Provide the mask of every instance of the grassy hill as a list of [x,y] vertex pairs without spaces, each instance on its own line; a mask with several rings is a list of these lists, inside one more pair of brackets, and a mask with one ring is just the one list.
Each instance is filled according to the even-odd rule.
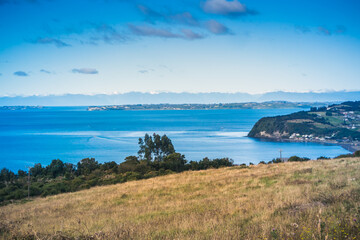
[[0,208],[0,238],[5,239],[132,239],[360,239],[360,158],[341,159],[301,162],[292,162],[266,165],[262,164],[246,168],[240,167],[233,167],[200,171],[191,171],[143,180],[108,186],[97,187],[87,190],[42,198],[34,198],[30,202],[6,205]]

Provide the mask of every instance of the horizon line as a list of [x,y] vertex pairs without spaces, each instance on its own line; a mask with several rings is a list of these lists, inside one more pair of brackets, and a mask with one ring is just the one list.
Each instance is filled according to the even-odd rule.
[[270,93],[284,93],[301,94],[314,93],[318,94],[327,93],[338,93],[343,92],[341,93],[359,92],[360,90],[349,90],[343,89],[345,90],[321,90],[299,91],[286,91],[282,90],[274,91],[269,91],[260,93],[238,92],[219,92],[213,91],[215,92],[192,92],[184,91],[180,92],[168,91],[134,91],[124,92],[102,93],[73,93],[51,94],[53,93],[45,94],[34,94],[30,95],[22,94],[10,94],[0,95],[1,98],[10,97],[8,98],[21,97],[60,97],[70,95],[94,96],[99,95],[106,95],[110,96],[119,95],[124,95],[133,93],[144,94],[156,95],[163,94],[216,94],[246,94],[254,96],[258,95],[262,95]]

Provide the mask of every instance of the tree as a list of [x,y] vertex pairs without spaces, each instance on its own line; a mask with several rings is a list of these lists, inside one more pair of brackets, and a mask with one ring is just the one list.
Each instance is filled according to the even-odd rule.
[[207,157],[203,158],[203,159],[199,161],[199,169],[207,169],[211,166],[211,162],[209,158]]
[[140,137],[139,140],[139,145],[140,149],[138,152],[140,158],[143,159],[144,159],[150,162],[152,159],[152,154],[154,150],[154,144],[151,136],[147,134],[145,134],[144,139],[143,141]]
[[163,158],[173,153],[175,153],[175,150],[173,145],[170,139],[165,135],[161,136],[155,133],[151,136],[145,133],[144,141],[141,137],[138,142],[140,148],[138,152],[140,158],[149,161],[147,162],[156,161],[160,162],[164,159]]
[[163,168],[167,170],[168,169],[176,172],[180,172],[185,170],[185,166],[187,162],[184,155],[182,155],[179,153],[174,153],[170,154],[165,157],[164,158],[162,164]]
[[76,172],[75,165],[71,163],[65,163],[64,165],[64,169],[65,173],[75,174],[74,173]]
[[43,176],[45,171],[45,170],[40,163],[36,164],[35,164],[33,168],[30,169],[30,174],[34,177]]
[[11,171],[5,168],[3,168],[0,172],[0,180],[2,183],[3,181],[6,186],[7,186],[9,182],[13,181],[15,178],[15,174]]
[[92,172],[100,167],[99,163],[93,158],[84,158],[86,159],[82,159],[77,165],[77,175],[88,175]]
[[[144,158],[145,150],[145,146],[144,142],[142,138],[139,138],[138,142],[139,148],[140,148],[138,152],[139,158],[143,159]],[[146,133],[145,137],[147,135]]]
[[228,158],[219,158],[215,159],[211,161],[212,163],[212,167],[216,168],[225,167],[233,166],[233,160]]
[[61,160],[57,159],[58,160],[52,160],[51,164],[46,167],[46,169],[47,175],[53,178],[64,175],[64,164]]
[[355,158],[356,157],[360,157],[360,150],[356,151],[354,153]]
[[162,153],[161,157],[163,156],[167,156],[171,154],[175,153],[175,149],[173,145],[171,140],[165,135],[164,134],[161,138],[161,155]]
[[19,178],[22,178],[27,176],[27,172],[22,170],[18,170],[18,173],[17,174]]
[[310,159],[305,157],[303,158],[296,156],[292,156],[287,160],[290,162],[300,162],[309,161]]
[[116,162],[112,161],[113,162],[105,162],[105,163],[101,165],[101,170],[114,172],[115,173],[117,172],[117,168],[118,166]]
[[137,165],[141,164],[140,163],[140,162],[136,156],[129,156],[125,158],[124,162],[122,162],[119,166],[119,170],[118,170],[120,173],[133,172],[136,170]]
[[196,161],[191,161],[189,162],[190,166],[189,166],[191,170],[200,170],[200,167],[198,162]]
[[154,156],[156,160],[161,161],[162,155],[163,155],[162,150],[163,146],[162,148],[162,140],[160,136],[160,135],[154,133],[153,136],[153,150]]
[[72,179],[73,179],[76,172],[76,169],[74,164],[70,163],[65,163],[64,166],[64,176],[67,180]]

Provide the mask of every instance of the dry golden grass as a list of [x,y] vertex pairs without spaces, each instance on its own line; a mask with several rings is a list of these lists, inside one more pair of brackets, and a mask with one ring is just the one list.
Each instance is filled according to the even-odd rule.
[[238,167],[180,173],[151,179],[95,188],[78,192],[58,195],[45,198],[37,198],[28,203],[8,205],[0,208],[0,238],[57,239],[79,238],[84,239],[360,239],[359,229],[360,199],[360,159],[356,158],[252,166],[245,169]]

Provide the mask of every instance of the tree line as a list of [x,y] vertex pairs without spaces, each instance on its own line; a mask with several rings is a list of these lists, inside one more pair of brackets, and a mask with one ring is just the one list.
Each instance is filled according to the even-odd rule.
[[76,164],[66,163],[58,159],[53,160],[49,165],[45,166],[39,163],[34,165],[29,171],[19,170],[15,173],[8,169],[4,168],[0,171],[0,204],[5,204],[13,200],[22,199],[28,197],[28,178],[30,174],[30,196],[45,196],[68,192],[76,191],[96,186],[120,183],[135,180],[143,179],[191,170],[203,170],[211,168],[216,168],[233,166],[233,161],[228,158],[221,158],[213,159],[205,158],[199,161],[192,161],[188,162],[182,154],[176,152],[171,140],[165,135],[161,136],[155,133],[152,135],[146,134],[144,138],[139,138],[138,142],[139,146],[138,156],[127,156],[122,163],[118,164],[114,161],[110,162],[100,163],[93,158],[87,158],[83,159]]

